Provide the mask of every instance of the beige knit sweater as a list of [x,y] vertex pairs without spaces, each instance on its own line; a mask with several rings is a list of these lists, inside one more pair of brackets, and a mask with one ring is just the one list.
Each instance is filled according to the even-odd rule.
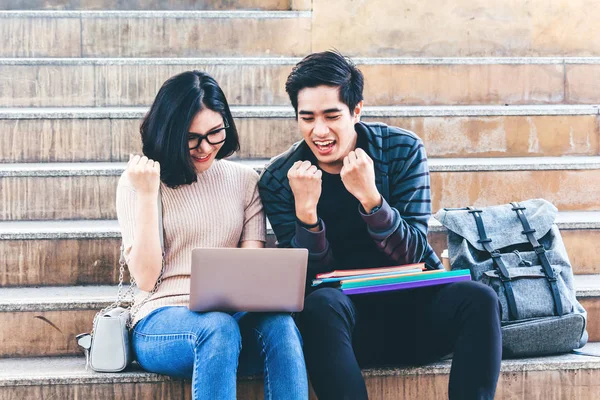
[[[154,310],[166,306],[189,306],[191,253],[194,248],[207,247],[238,247],[241,242],[249,240],[266,241],[265,217],[257,188],[258,176],[252,169],[237,163],[224,160],[216,160],[208,170],[198,175],[198,182],[172,189],[161,183],[165,256],[165,270],[162,282],[157,291],[139,310],[134,317],[134,324]],[[124,173],[119,180],[117,191],[117,213],[127,260],[134,240],[136,192]],[[148,296],[148,292],[140,292],[135,301],[137,305]]]

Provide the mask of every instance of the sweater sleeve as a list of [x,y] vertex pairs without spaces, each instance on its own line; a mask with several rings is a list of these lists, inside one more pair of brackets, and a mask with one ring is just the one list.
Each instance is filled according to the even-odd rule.
[[137,194],[134,188],[130,185],[129,181],[124,173],[119,180],[116,195],[116,207],[118,222],[122,237],[122,242],[124,249],[124,256],[127,263],[129,262],[129,256],[133,245],[135,226],[135,207]]
[[244,218],[244,225],[240,241],[259,241],[266,242],[266,221],[261,200],[258,189],[258,175],[252,170],[248,172],[248,177],[246,184]]
[[[405,162],[391,165],[390,176],[391,183],[390,198],[387,202],[385,198],[381,208],[373,214],[367,215],[361,210],[361,216],[368,226],[368,230],[370,235],[380,249],[391,259],[400,264],[407,264],[416,263],[428,258],[433,252],[427,242],[428,221],[431,215],[430,184],[430,179],[425,150],[421,141],[417,140],[415,144],[411,147]],[[438,268],[438,265],[428,265],[429,268]],[[397,170],[392,169],[398,165]]]

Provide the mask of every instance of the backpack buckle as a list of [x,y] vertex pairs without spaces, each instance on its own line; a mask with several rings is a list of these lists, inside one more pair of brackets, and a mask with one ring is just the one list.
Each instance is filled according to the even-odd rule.
[[492,258],[501,258],[501,255],[499,251],[497,250],[495,250],[490,253],[490,254]]
[[539,246],[534,248],[535,253],[539,256],[541,254],[545,253],[546,250],[545,249],[542,244]]

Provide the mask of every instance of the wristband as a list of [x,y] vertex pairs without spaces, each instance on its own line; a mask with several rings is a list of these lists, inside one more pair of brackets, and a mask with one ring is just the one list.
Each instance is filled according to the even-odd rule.
[[317,222],[314,224],[307,224],[301,221],[300,219],[296,218],[297,223],[302,227],[306,229],[311,229],[316,228],[320,226],[320,218],[318,218]]
[[376,206],[366,215],[371,215],[375,213],[381,209],[381,205],[377,206]]

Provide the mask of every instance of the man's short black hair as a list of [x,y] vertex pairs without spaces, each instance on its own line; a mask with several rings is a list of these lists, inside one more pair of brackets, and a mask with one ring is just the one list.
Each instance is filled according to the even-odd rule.
[[197,181],[197,174],[190,154],[188,142],[188,134],[191,123],[196,114],[205,108],[221,114],[230,127],[226,129],[226,140],[216,156],[217,159],[224,158],[239,150],[239,137],[225,95],[215,80],[207,74],[199,71],[187,71],[174,76],[167,80],[160,89],[149,111],[142,122],[140,129],[143,155],[161,163],[161,180],[169,187],[175,187]]
[[326,51],[308,55],[294,67],[286,82],[286,91],[295,110],[298,116],[298,93],[305,88],[311,88],[320,86],[339,87],[339,93],[340,101],[347,105],[352,115],[357,104],[363,100],[363,90],[364,80],[362,72],[357,68],[351,60],[336,51]]

